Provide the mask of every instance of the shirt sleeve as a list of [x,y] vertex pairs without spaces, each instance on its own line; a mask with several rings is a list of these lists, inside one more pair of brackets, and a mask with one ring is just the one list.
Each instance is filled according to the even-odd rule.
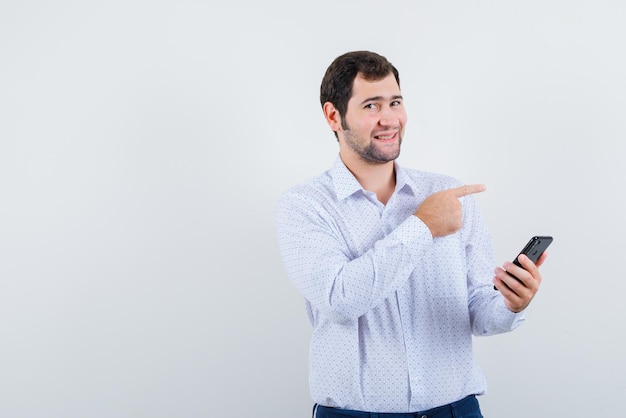
[[468,303],[473,335],[482,336],[491,335],[510,331],[521,325],[524,320],[524,312],[516,313],[509,310],[504,303],[504,298],[501,293],[494,289],[492,279],[494,274],[495,260],[491,236],[479,210],[476,200],[470,196],[463,198],[464,234],[467,269]]
[[375,242],[373,246],[356,258],[348,253],[348,247],[334,216],[319,202],[303,193],[291,191],[282,196],[277,202],[275,216],[279,251],[288,276],[298,290],[312,306],[317,311],[331,320],[339,322],[358,318],[383,301],[410,277],[424,249],[432,244],[432,235],[424,223],[415,216],[410,216],[385,237]]

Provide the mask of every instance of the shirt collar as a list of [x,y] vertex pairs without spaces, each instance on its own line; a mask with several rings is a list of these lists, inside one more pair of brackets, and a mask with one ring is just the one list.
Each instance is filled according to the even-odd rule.
[[[342,200],[358,191],[362,191],[363,188],[338,155],[333,166],[329,171],[329,174],[333,182],[338,201]],[[407,175],[406,170],[401,167],[395,160],[394,164],[396,176],[396,187],[394,193],[401,191],[403,188],[407,187],[413,194],[417,190],[416,186],[411,177]]]
[[409,191],[415,195],[418,189],[418,188],[414,181],[412,177],[408,175],[407,171],[398,164],[397,161],[394,161],[396,176],[396,185],[395,192],[398,192],[402,190],[406,187]]
[[340,156],[338,155],[333,166],[329,171],[329,174],[333,182],[336,195],[338,200],[342,200],[360,190],[363,190],[360,184],[342,161]]

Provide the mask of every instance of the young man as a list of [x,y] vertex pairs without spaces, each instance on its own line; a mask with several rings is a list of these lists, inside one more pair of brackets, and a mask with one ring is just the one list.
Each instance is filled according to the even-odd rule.
[[[489,335],[513,330],[523,321],[523,312],[538,290],[542,278],[537,268],[546,258],[545,252],[535,265],[526,256],[519,257],[524,270],[510,263],[495,269],[491,238],[472,194],[486,190],[483,185],[463,185],[454,178],[402,168],[395,161],[399,155],[407,117],[404,109],[397,69],[382,56],[365,50],[340,55],[328,68],[321,85],[322,111],[339,144],[339,154],[332,169],[286,192],[277,203],[276,216],[279,247],[287,275],[305,299],[308,316],[313,327],[310,349],[310,386],[316,417],[373,417],[380,413],[394,413],[393,417],[482,417],[476,397],[485,391],[484,376],[472,358],[472,335]],[[505,269],[517,277],[519,281],[507,274]]]

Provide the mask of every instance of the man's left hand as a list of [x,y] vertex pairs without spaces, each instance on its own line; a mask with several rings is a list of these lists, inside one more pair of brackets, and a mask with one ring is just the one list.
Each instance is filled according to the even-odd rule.
[[518,256],[518,261],[524,267],[522,268],[510,262],[506,262],[502,268],[499,267],[495,269],[495,275],[493,282],[496,287],[504,297],[507,308],[513,312],[520,312],[526,308],[534,297],[539,288],[542,278],[538,268],[544,262],[547,257],[547,253],[545,251],[538,260],[536,264],[531,261],[527,256],[522,254]]

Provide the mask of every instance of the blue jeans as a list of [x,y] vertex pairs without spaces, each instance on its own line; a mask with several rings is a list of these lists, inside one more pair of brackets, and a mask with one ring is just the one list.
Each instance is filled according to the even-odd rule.
[[345,418],[349,417],[360,418],[483,418],[478,401],[473,394],[463,399],[449,404],[424,411],[409,413],[382,413],[358,411],[333,408],[317,405],[314,408],[314,418]]

